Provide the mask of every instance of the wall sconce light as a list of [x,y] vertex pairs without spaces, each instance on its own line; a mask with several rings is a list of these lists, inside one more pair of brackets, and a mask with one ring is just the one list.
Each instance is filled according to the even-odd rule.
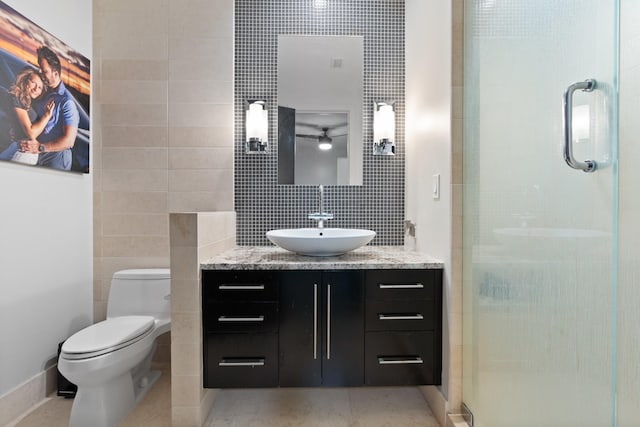
[[373,155],[395,155],[395,120],[394,101],[374,102],[373,129]]
[[266,101],[262,100],[248,100],[245,110],[245,129],[246,133],[245,146],[245,153],[266,153],[268,146],[268,112],[266,108]]

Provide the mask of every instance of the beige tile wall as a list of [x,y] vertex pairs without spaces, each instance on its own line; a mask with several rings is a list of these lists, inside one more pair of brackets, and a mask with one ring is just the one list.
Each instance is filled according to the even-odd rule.
[[235,245],[235,212],[213,212],[212,213],[170,214],[170,220],[172,287],[171,291],[172,297],[172,377],[171,381],[172,395],[172,426],[199,426],[203,424],[212,405],[215,395],[215,390],[203,389],[202,368],[201,289],[200,263]]
[[449,413],[458,413],[460,409],[462,400],[462,253],[463,225],[462,221],[463,167],[463,131],[463,60],[464,0],[452,0],[452,85],[451,144],[451,210],[452,214],[451,247],[451,292],[448,310],[450,317],[449,329],[450,337],[450,361],[448,407]]
[[94,88],[94,191],[95,208],[94,239],[94,320],[105,319],[110,279],[114,271],[125,268],[169,266],[169,212],[221,211],[233,210],[233,0],[174,0],[94,0],[94,51],[92,77]]
[[[93,49],[92,72],[93,89],[94,221],[94,321],[104,320],[112,273],[122,268],[169,267],[169,212],[222,211],[233,210],[233,0],[135,0],[93,0]],[[168,361],[170,357],[170,333],[160,337],[156,361]]]

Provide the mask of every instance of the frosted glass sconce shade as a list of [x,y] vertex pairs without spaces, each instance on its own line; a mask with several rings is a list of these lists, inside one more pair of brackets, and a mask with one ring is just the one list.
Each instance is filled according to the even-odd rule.
[[245,153],[266,153],[268,145],[268,112],[266,109],[266,102],[262,100],[249,100],[245,112],[246,118],[245,125],[246,136],[245,143]]
[[395,119],[394,102],[374,102],[373,131],[373,135],[374,139],[373,144],[373,155],[395,155]]

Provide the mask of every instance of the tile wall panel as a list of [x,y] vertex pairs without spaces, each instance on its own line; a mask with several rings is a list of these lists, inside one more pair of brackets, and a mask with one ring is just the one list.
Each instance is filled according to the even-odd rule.
[[111,275],[120,268],[169,267],[169,212],[233,210],[233,1],[175,0],[95,0],[94,5],[94,68],[92,74],[95,94],[94,117],[94,214],[95,322],[105,317]]
[[[352,227],[374,229],[378,234],[371,244],[388,245],[403,245],[404,193],[404,110],[405,106],[404,93],[404,0],[367,0],[327,1],[324,9],[315,9],[313,0],[235,0],[235,207],[237,214],[237,244],[242,245],[268,245],[265,233],[268,229],[315,226],[315,222],[307,219],[309,213],[317,210],[317,186],[277,185],[277,34],[340,35],[359,35],[364,37],[364,51],[363,141],[364,147],[363,186],[328,186],[325,190],[326,210],[335,214],[335,219],[328,222],[330,227]],[[269,115],[269,134],[270,152],[266,155],[245,155],[243,149],[244,127],[244,99],[266,99]],[[396,100],[396,156],[372,156],[372,102],[384,99]]]

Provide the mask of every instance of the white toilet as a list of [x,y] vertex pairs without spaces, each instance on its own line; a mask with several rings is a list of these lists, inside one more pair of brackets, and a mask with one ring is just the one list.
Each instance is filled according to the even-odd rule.
[[151,360],[157,345],[155,341],[158,336],[170,330],[170,269],[136,269],[115,272],[112,279],[107,308],[107,319],[79,331],[66,340],[62,347],[58,363],[59,372],[78,387],[72,408],[69,425],[73,427],[112,427],[122,420],[159,378],[160,372],[150,370]]

